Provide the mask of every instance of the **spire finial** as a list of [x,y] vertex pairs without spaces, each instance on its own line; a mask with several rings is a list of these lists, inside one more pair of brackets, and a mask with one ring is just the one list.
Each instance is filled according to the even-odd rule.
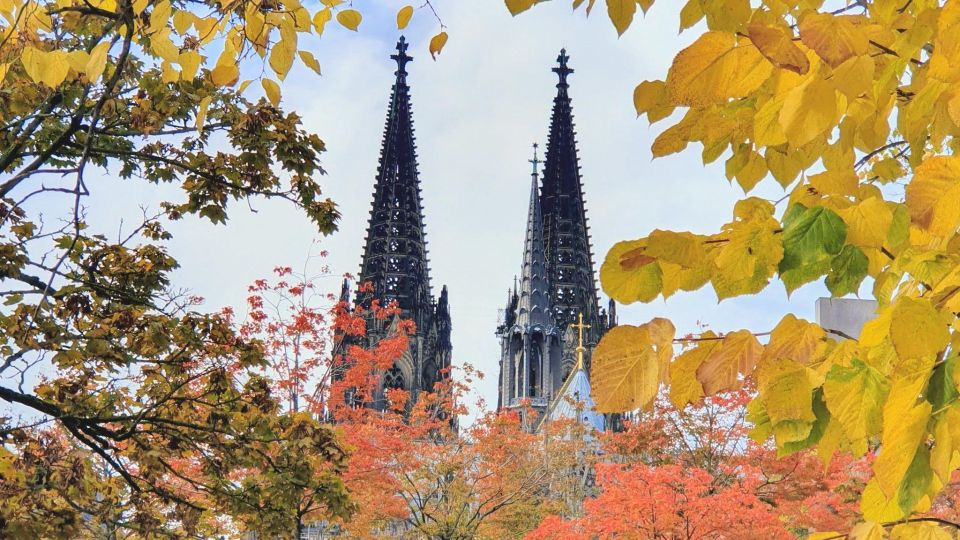
[[567,62],[569,58],[564,47],[560,52],[559,56],[557,57],[558,67],[553,68],[552,71],[558,74],[559,78],[558,88],[561,87],[566,88],[568,85],[566,77],[574,72],[573,68],[568,67]]
[[538,166],[541,162],[538,158],[537,149],[538,151],[538,143],[534,142],[532,145],[533,151],[533,158],[527,161],[532,164],[533,169],[532,170],[532,175],[537,177],[538,173]]
[[577,355],[577,367],[578,369],[583,367],[583,354],[586,350],[583,344],[583,330],[586,329],[591,328],[591,325],[584,324],[582,311],[578,315],[578,323],[571,325],[574,328],[578,329],[578,345],[576,349]]
[[391,55],[391,58],[397,62],[398,69],[395,73],[399,79],[404,79],[407,73],[405,67],[408,62],[412,61],[412,57],[406,53],[408,46],[405,39],[405,36],[401,36],[398,41],[396,47],[398,53]]

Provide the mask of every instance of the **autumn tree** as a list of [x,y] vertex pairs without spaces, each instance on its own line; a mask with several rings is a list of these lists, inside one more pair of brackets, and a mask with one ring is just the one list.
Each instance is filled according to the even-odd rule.
[[[899,0],[815,1],[799,0],[729,1],[687,0],[680,11],[680,29],[705,29],[690,46],[677,53],[664,79],[640,82],[632,97],[638,114],[653,122],[668,122],[651,147],[655,157],[686,151],[691,143],[700,143],[703,163],[724,159],[726,176],[749,194],[760,183],[779,182],[786,194],[775,202],[749,196],[738,202],[721,231],[702,233],[655,230],[612,246],[600,270],[604,291],[621,303],[644,301],[710,286],[721,300],[760,292],[776,279],[788,292],[820,279],[835,297],[856,292],[867,282],[878,304],[877,317],[867,323],[858,339],[840,343],[827,338],[822,328],[787,314],[763,345],[753,333],[771,329],[740,330],[696,341],[698,348],[673,358],[674,326],[661,318],[639,327],[622,326],[607,334],[594,356],[593,375],[599,409],[613,413],[649,404],[666,378],[689,402],[739,386],[743,377],[752,376],[759,391],[750,408],[756,437],[772,438],[784,454],[816,446],[828,454],[838,448],[859,457],[872,450],[877,456],[860,504],[867,530],[924,513],[960,463],[955,348],[960,266],[956,240],[960,216],[960,162],[954,154],[960,130],[956,84],[960,60],[957,28],[960,6],[953,2]],[[650,0],[605,0],[607,13],[618,33],[626,32],[639,10],[670,8]],[[893,529],[894,536],[918,534],[930,524],[908,522]],[[534,0],[506,0],[514,15],[538,3]]]
[[[135,535],[214,535],[201,516],[224,515],[253,519],[260,530],[290,531],[291,500],[306,485],[332,516],[346,509],[340,474],[345,453],[333,431],[310,416],[283,409],[259,371],[265,361],[261,343],[240,336],[222,314],[203,313],[193,296],[178,292],[170,278],[179,263],[166,252],[165,220],[197,219],[224,224],[232,202],[263,198],[283,200],[307,215],[322,234],[334,231],[339,214],[336,206],[320,189],[322,140],[302,127],[298,114],[282,111],[280,83],[296,62],[319,72],[318,60],[303,45],[309,35],[320,35],[328,22],[356,31],[363,17],[356,9],[333,0],[306,8],[297,1],[172,2],[168,0],[11,0],[0,5],[0,280],[5,307],[0,314],[0,400],[6,407],[0,418],[0,536],[74,536],[76,527],[97,523]],[[85,201],[96,184],[94,177],[176,186],[183,198],[149,203],[160,210],[116,237],[91,228]],[[306,447],[331,467],[331,476],[313,476],[314,464],[291,459]],[[21,508],[39,493],[62,498],[26,516]],[[46,469],[54,456],[63,456],[72,475],[50,475]],[[247,470],[269,471],[247,486],[230,475]],[[416,11],[410,5],[399,12],[396,24],[403,28]],[[46,436],[65,437],[62,447],[35,444]],[[429,47],[435,55],[447,38],[442,31]],[[266,98],[256,100],[249,87],[255,80]],[[64,215],[42,216],[41,209],[66,208]]]

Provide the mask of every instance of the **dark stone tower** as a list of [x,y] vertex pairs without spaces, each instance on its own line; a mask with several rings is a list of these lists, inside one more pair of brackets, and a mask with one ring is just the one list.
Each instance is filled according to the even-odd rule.
[[[415,397],[420,390],[432,390],[450,364],[451,350],[450,332],[451,326],[447,288],[443,287],[438,301],[434,300],[431,289],[422,201],[406,65],[413,59],[406,53],[407,45],[402,36],[397,45],[397,53],[391,56],[397,63],[396,77],[391,94],[359,278],[360,283],[370,282],[374,288],[371,294],[358,294],[357,302],[367,306],[375,297],[384,304],[395,299],[401,309],[403,318],[411,320],[416,324],[416,335],[411,338],[410,348],[382,378],[383,388],[404,388]],[[368,338],[373,344],[394,330],[395,321],[377,321],[371,319],[368,323]]]
[[579,313],[583,314],[584,322],[592,327],[585,337],[587,344],[595,344],[605,329],[601,320],[584,198],[569,89],[568,76],[574,72],[567,64],[569,58],[564,49],[557,58],[558,66],[552,69],[559,77],[551,118],[541,194],[546,251],[549,267],[550,295],[555,321],[563,329],[577,320]]
[[[569,58],[562,49],[554,71],[559,77],[550,124],[546,158],[538,193],[537,161],[535,156],[530,208],[528,216],[521,281],[508,296],[503,322],[496,332],[501,341],[499,406],[506,409],[526,401],[537,412],[549,415],[578,364],[576,351],[579,344],[579,333],[572,328],[582,315],[584,355],[579,369],[588,373],[590,353],[603,334],[617,323],[612,301],[609,314],[600,309],[597,291],[572,112],[567,77],[574,72],[567,64]],[[618,426],[617,420],[608,418],[608,428]]]

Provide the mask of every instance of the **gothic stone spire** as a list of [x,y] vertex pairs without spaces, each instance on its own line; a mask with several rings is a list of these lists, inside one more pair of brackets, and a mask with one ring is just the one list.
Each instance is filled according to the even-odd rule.
[[585,319],[592,327],[587,341],[595,343],[601,332],[599,309],[592,256],[576,142],[571,103],[569,95],[567,77],[574,72],[567,64],[569,58],[565,50],[561,50],[557,67],[552,69],[559,77],[552,111],[541,195],[545,243],[552,309],[555,323],[563,328],[575,321],[579,313],[583,313]]
[[552,323],[549,311],[549,291],[546,258],[543,240],[543,227],[541,207],[539,196],[539,160],[537,156],[537,146],[534,142],[532,165],[530,200],[525,238],[523,262],[517,311],[517,323],[524,326],[538,326],[545,327]]
[[426,329],[432,305],[424,224],[409,87],[406,80],[406,64],[413,60],[406,52],[407,44],[402,36],[397,44],[397,53],[391,56],[397,63],[396,78],[392,89],[376,179],[359,282],[373,282],[375,297],[385,300],[397,300],[406,317],[412,318],[420,329]]

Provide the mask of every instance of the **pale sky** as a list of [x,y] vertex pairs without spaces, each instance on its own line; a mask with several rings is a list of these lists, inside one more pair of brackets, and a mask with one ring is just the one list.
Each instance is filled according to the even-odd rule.
[[[569,0],[545,3],[513,19],[501,1],[433,0],[451,36],[438,61],[430,60],[426,44],[439,27],[427,10],[419,9],[406,33],[414,61],[408,67],[414,113],[434,294],[446,283],[450,289],[454,364],[469,362],[487,374],[476,390],[495,407],[499,348],[494,332],[507,291],[520,267],[529,191],[530,146],[535,140],[545,145],[556,76],[551,71],[560,48],[566,47],[574,72],[570,80],[585,193],[597,269],[610,246],[618,240],[645,236],[656,228],[712,233],[731,218],[733,203],[744,194],[724,178],[723,158],[704,168],[698,143],[679,154],[653,160],[649,149],[654,137],[669,125],[666,120],[652,127],[635,116],[631,99],[633,89],[641,80],[663,78],[673,56],[703,29],[677,34],[679,2],[658,2],[646,17],[640,16],[619,40],[600,3],[590,18],[571,12]],[[263,201],[233,205],[227,226],[214,226],[195,217],[171,224],[171,251],[184,267],[174,275],[177,284],[205,297],[210,310],[229,305],[243,310],[246,286],[278,265],[302,267],[310,251],[329,250],[330,291],[339,291],[339,274],[358,271],[385,116],[395,65],[389,58],[396,42],[395,13],[406,1],[359,2],[365,18],[357,34],[330,23],[322,39],[302,42],[316,55],[323,69],[322,78],[297,65],[283,83],[283,107],[300,112],[308,129],[318,134],[328,147],[321,161],[328,174],[318,180],[344,213],[338,233],[321,238],[307,218],[286,204]],[[719,302],[710,288],[643,305],[618,306],[621,324],[639,324],[657,316],[672,318],[680,334],[697,331],[699,320],[720,332],[743,328],[767,332],[788,311],[812,321],[815,299],[827,293],[821,284],[805,286],[788,298],[781,284],[775,282],[764,294]],[[136,181],[126,182],[104,178],[92,186],[91,213],[109,209],[92,220],[112,232],[121,216],[137,216],[139,203],[156,209],[162,193],[175,192]],[[784,191],[770,179],[753,194],[779,200]],[[313,259],[314,272],[324,262]],[[252,98],[260,88],[251,84]]]

